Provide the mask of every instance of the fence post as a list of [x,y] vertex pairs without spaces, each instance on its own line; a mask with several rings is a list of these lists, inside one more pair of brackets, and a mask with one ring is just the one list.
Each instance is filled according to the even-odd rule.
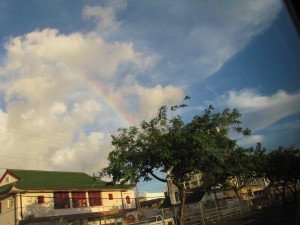
[[204,225],[205,225],[205,223],[203,211],[201,203],[201,201],[199,201],[200,211],[201,216],[203,224]]
[[[230,212],[230,216],[233,217],[234,211],[233,213],[235,205],[237,203],[233,202],[230,206],[229,204]],[[234,199],[234,201],[235,201],[235,200]]]
[[238,198],[239,207],[240,215],[242,215],[242,207],[240,198]]
[[216,199],[215,202],[216,209],[217,215],[219,221],[222,217],[220,215],[219,209]]
[[252,202],[250,199],[250,201],[249,200],[247,201],[248,209],[249,213],[251,210],[250,211],[250,206]]

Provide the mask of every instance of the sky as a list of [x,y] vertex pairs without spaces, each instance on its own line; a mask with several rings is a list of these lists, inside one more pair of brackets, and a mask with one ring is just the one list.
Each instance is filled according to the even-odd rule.
[[[111,135],[116,133],[118,128],[139,125],[141,121],[150,119],[157,113],[159,106],[180,104],[186,95],[192,97],[187,103],[189,107],[179,112],[187,123],[196,115],[201,115],[210,103],[215,107],[215,112],[219,112],[226,108],[237,108],[242,115],[240,119],[243,126],[252,130],[252,135],[245,138],[238,137],[238,145],[245,147],[255,146],[259,142],[268,149],[276,149],[281,146],[300,148],[300,65],[300,39],[283,0],[261,0],[243,1],[227,0],[197,1],[163,0],[144,1],[54,0],[50,1],[30,0],[25,1],[11,0],[0,0],[0,167],[3,172],[7,168],[20,169],[78,171],[93,174],[107,165],[107,155],[113,148],[111,144]],[[148,183],[140,183],[141,192],[157,192],[165,190],[165,185],[152,181]]]

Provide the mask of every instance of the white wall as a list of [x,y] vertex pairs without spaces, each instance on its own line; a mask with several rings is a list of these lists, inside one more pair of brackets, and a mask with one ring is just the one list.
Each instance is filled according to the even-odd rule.
[[165,196],[164,192],[145,192],[140,200],[142,203],[142,201],[146,201],[160,198],[164,198]]
[[[132,191],[123,192],[117,191],[113,191],[109,192],[101,192],[102,202],[102,206],[96,206],[90,207],[88,199],[87,198],[87,207],[76,208],[72,208],[72,200],[71,193],[69,193],[70,201],[70,208],[60,209],[54,209],[54,197],[53,193],[32,193],[22,194],[22,205],[23,217],[26,218],[31,215],[33,215],[36,217],[42,217],[51,216],[66,215],[82,213],[101,212],[105,211],[120,210],[126,209],[135,208],[134,192]],[[38,196],[44,196],[44,200],[45,200],[43,204],[38,204]],[[126,196],[129,196],[131,201],[128,205],[126,201]],[[109,198],[109,194],[113,194],[113,198],[111,201]],[[86,197],[88,198],[88,192],[86,192]],[[19,208],[20,212],[21,210],[20,206]]]
[[13,197],[9,197],[9,198],[4,199],[0,201],[1,203],[0,223],[2,225],[10,224],[9,225],[15,224],[15,209],[14,211],[15,205],[15,200]]
[[[129,190],[124,192],[118,191],[104,191],[101,193],[102,201],[102,205],[98,206],[90,207],[88,199],[87,198],[87,207],[77,208],[72,208],[71,193],[69,193],[70,201],[70,208],[58,209],[54,209],[54,196],[52,192],[48,193],[43,192],[35,193],[15,194],[15,200],[13,196],[8,199],[1,200],[1,207],[2,212],[0,215],[0,225],[15,224],[15,216],[17,220],[26,219],[31,216],[38,217],[46,217],[64,215],[78,214],[85,213],[102,212],[107,211],[129,209],[136,208],[135,202],[135,198],[133,190]],[[44,203],[38,205],[38,196],[44,196]],[[113,199],[109,200],[109,194],[113,194]],[[88,198],[88,192],[86,192],[86,197]],[[8,206],[8,200],[11,202]],[[14,212],[16,207],[16,213]]]

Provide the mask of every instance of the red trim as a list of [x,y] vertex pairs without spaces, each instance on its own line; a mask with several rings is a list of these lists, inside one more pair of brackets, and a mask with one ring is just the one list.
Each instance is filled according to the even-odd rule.
[[20,180],[20,178],[12,173],[8,171],[6,171],[2,176],[0,180],[0,185],[6,176],[7,175],[9,175],[18,180]]

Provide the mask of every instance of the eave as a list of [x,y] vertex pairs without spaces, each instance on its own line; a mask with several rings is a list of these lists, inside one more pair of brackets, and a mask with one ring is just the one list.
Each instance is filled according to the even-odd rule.
[[[119,191],[121,192],[125,192],[132,189],[132,187],[126,188],[28,188],[20,187],[16,185],[12,184],[10,188],[6,190],[3,194],[14,194],[27,192],[30,193],[49,193],[61,191],[71,192],[82,191],[92,191],[111,192]],[[0,199],[2,194],[3,193],[0,193]]]

